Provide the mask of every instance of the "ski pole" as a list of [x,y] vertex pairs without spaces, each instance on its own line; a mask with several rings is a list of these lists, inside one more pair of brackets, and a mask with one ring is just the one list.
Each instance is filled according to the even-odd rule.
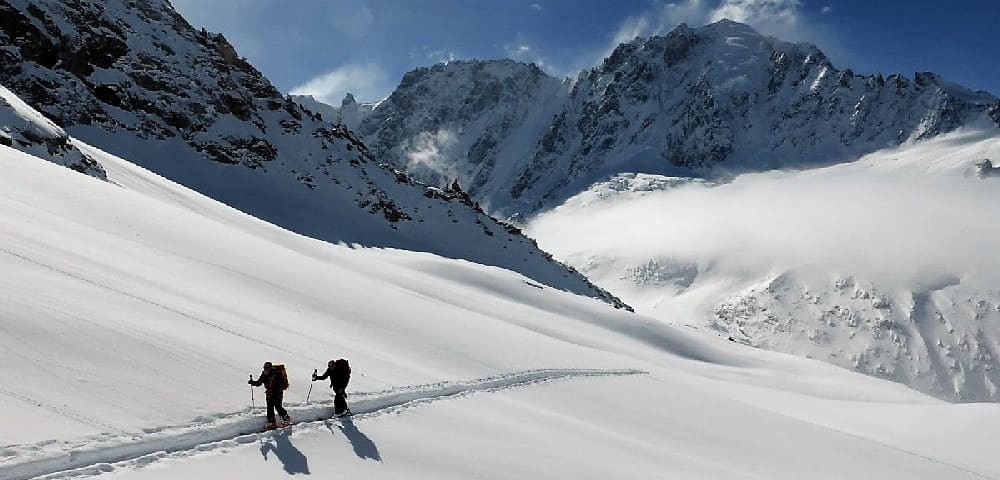
[[[255,403],[253,386],[251,384],[250,388],[251,394],[251,406],[252,404],[251,413],[255,408]],[[252,373],[249,377],[251,381],[253,380],[252,375]]]
[[[309,390],[307,394],[306,402],[307,404],[309,403],[309,399],[311,395],[311,392],[313,388],[313,382],[316,380],[313,380],[310,384]],[[313,376],[314,379],[318,371],[318,369],[314,369]]]

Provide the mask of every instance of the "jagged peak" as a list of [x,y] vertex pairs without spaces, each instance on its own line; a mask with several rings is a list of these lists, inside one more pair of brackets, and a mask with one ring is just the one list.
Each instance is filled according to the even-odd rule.
[[352,93],[348,92],[342,101],[341,104],[342,107],[347,107],[357,105],[358,102],[356,100]]
[[670,31],[667,35],[668,37],[673,36],[688,36],[693,34],[694,30],[686,23],[682,22]]
[[998,101],[997,97],[988,92],[980,90],[975,91],[946,79],[937,73],[925,71],[923,72],[914,72],[913,81],[914,85],[919,88],[936,87],[950,95],[972,103],[981,104],[991,104]]

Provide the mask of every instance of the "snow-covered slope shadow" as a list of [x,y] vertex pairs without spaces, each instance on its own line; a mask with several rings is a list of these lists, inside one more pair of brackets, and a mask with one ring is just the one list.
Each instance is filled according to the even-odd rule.
[[[30,445],[7,446],[0,450],[0,479],[20,480],[38,477],[55,478],[95,475],[122,467],[141,467],[168,456],[186,456],[225,447],[254,442],[271,433],[261,433],[263,422],[260,412],[245,411],[198,418],[188,425],[145,429],[144,433],[119,436],[108,434],[67,442],[42,442]],[[355,418],[389,414],[447,398],[508,389],[563,379],[588,377],[638,375],[646,372],[629,369],[540,369],[504,374],[475,380],[446,382],[393,389],[380,392],[354,394],[351,403]],[[309,404],[291,405],[288,410],[295,420],[296,428],[323,428],[333,417],[334,409],[331,400]]]

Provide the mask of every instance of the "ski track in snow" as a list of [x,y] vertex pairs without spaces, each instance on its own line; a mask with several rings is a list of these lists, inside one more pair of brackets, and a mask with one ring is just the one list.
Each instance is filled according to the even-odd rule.
[[[90,426],[120,433],[127,433],[108,424],[76,412],[68,406],[58,406],[28,395],[0,388],[0,394],[29,405],[45,409],[56,414]],[[0,446],[0,463],[5,455],[6,447]]]
[[[263,439],[272,432],[261,432],[264,422],[263,407],[239,412],[198,417],[188,425],[148,428],[139,433],[120,435],[104,434],[70,442],[45,441],[29,445],[0,446],[0,478],[7,480],[23,480],[32,478],[59,479],[97,475],[121,468],[141,468],[164,458],[180,458],[218,449],[228,449]],[[379,392],[350,394],[350,405],[356,419],[400,413],[411,408],[444,399],[486,392],[491,392],[575,377],[621,376],[647,374],[643,371],[630,369],[605,370],[599,369],[542,369],[510,373],[474,380],[445,382],[392,389]],[[340,419],[333,418],[333,400],[306,404],[292,404],[286,406],[296,425],[295,430],[323,428]]]
[[214,323],[204,320],[193,315],[141,296],[95,281],[65,270],[36,260],[6,248],[0,248],[0,252],[6,253],[21,260],[83,282],[87,284],[119,294],[137,301],[158,307],[180,316],[237,337],[293,355],[298,356],[296,353],[281,347],[241,333]]

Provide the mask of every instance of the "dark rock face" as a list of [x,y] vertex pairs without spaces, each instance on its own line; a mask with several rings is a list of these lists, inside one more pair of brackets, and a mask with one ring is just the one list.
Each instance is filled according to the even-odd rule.
[[[223,36],[195,30],[163,1],[122,1],[98,2],[82,0],[59,2],[13,0],[0,2],[0,42],[11,47],[4,50],[0,81],[59,125],[96,125],[107,131],[126,130],[144,139],[180,138],[217,161],[257,167],[270,156],[261,154],[272,150],[264,136],[266,122],[262,115],[271,101],[282,105],[288,118],[302,117],[294,104],[285,100],[257,70],[240,57]],[[220,139],[209,131],[228,114],[253,125],[259,132]]]
[[706,176],[736,172],[834,163],[909,140],[930,138],[984,117],[1000,126],[1000,103],[987,92],[973,92],[926,72],[917,73],[912,80],[900,75],[860,76],[849,70],[838,70],[814,45],[786,43],[761,35],[746,25],[724,20],[695,30],[683,24],[670,33],[620,45],[597,67],[563,83],[538,72],[536,67],[507,61],[457,62],[409,72],[392,95],[351,127],[381,156],[410,171],[426,169],[426,163],[413,162],[415,139],[428,132],[453,132],[449,145],[438,145],[434,162],[439,178],[423,173],[426,180],[444,182],[456,177],[469,187],[473,196],[501,214],[528,213],[547,207],[612,174],[636,171],[671,175]]

